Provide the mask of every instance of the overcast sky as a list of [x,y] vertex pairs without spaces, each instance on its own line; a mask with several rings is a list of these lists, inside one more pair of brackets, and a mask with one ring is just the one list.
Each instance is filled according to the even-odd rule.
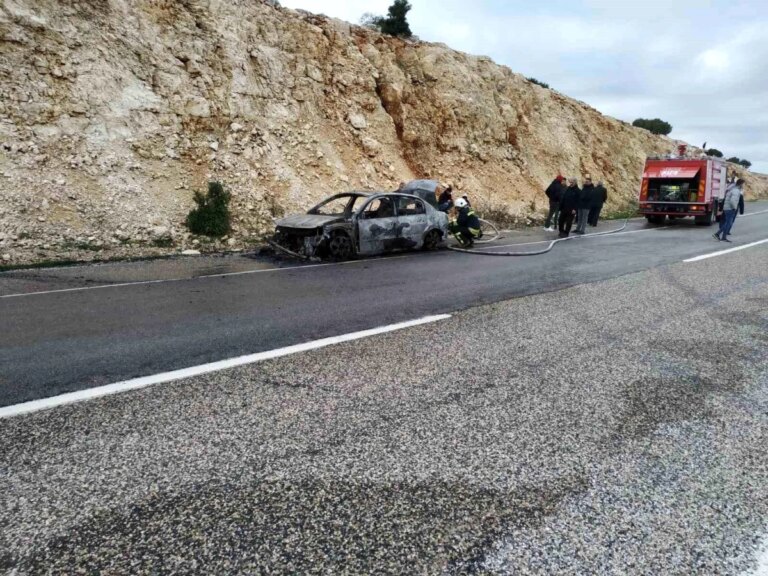
[[[639,117],[660,118],[673,124],[672,137],[722,150],[726,155],[749,159],[755,171],[768,172],[768,2],[755,0],[473,0],[411,0],[413,8],[408,17],[413,32],[423,40],[445,43],[458,50],[488,56],[517,72],[546,82],[559,91],[589,104],[602,112],[629,122]],[[322,13],[357,23],[364,12],[385,14],[392,0],[281,0],[284,6]]]

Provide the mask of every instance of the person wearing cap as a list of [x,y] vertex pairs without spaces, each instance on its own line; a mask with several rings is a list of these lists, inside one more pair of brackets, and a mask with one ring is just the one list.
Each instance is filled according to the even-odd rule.
[[564,186],[563,184],[564,178],[559,173],[546,190],[545,194],[549,200],[549,211],[545,222],[544,229],[550,232],[554,232],[558,222],[560,210],[560,204]]
[[470,248],[474,244],[474,240],[481,237],[480,221],[474,211],[463,197],[455,200],[455,206],[458,211],[457,219],[451,222],[448,228],[463,248]]

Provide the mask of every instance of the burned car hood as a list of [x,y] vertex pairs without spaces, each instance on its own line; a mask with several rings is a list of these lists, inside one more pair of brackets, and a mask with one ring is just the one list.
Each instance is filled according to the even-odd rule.
[[332,223],[344,221],[344,216],[312,215],[314,214],[300,214],[286,217],[276,221],[276,226],[282,228],[305,229],[310,229],[319,228]]

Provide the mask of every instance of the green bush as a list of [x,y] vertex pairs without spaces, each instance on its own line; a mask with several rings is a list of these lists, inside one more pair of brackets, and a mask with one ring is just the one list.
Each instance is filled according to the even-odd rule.
[[748,170],[751,166],[753,164],[749,161],[745,159],[741,159],[737,157],[734,156],[727,159],[727,162],[736,164],[740,165]]
[[671,133],[673,128],[670,124],[660,119],[646,119],[638,118],[632,124],[633,126],[643,128],[657,135],[667,135]]
[[221,183],[211,181],[208,185],[208,191],[206,195],[199,191],[195,191],[194,200],[197,206],[189,212],[186,221],[187,226],[192,233],[210,236],[222,236],[230,232],[230,219],[229,202],[231,197],[230,193],[226,191]]
[[547,89],[551,88],[550,87],[547,83],[542,82],[534,78],[530,77],[526,79],[532,83]]
[[722,152],[721,151],[717,149],[712,148],[705,151],[708,156],[718,157],[716,158],[721,158],[724,156]]
[[369,28],[376,29],[383,33],[388,35],[409,38],[413,35],[407,20],[407,14],[412,7],[408,0],[395,0],[388,10],[388,15],[385,17],[367,13],[361,18],[361,24]]

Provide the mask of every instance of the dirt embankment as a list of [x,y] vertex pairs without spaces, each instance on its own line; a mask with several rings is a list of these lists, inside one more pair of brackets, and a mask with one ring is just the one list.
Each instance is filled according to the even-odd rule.
[[[439,44],[400,41],[333,19],[276,7],[266,0],[79,0],[2,0],[0,16],[0,265],[55,259],[139,255],[202,247],[238,249],[253,243],[272,227],[272,217],[306,208],[325,195],[345,189],[394,189],[400,180],[431,176],[452,183],[472,195],[481,210],[525,222],[544,207],[542,189],[558,171],[604,179],[610,192],[609,210],[622,210],[637,191],[644,157],[673,150],[676,143],[605,116],[584,104],[535,85],[487,58],[466,55]],[[220,179],[232,190],[235,225],[231,236],[211,245],[189,235],[183,225],[195,189],[203,189],[208,179]],[[757,196],[768,196],[768,179],[748,174],[748,191]]]

